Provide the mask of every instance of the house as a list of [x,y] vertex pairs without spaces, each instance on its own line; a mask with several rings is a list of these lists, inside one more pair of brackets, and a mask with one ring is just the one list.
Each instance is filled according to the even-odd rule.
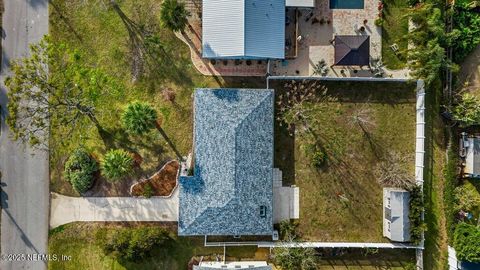
[[203,262],[203,261],[197,266],[198,265],[193,266],[193,270],[205,270],[228,269],[238,269],[259,270],[272,270],[273,268],[264,261],[250,261],[228,262]]
[[283,59],[285,55],[285,0],[203,0],[202,27],[202,55],[205,58],[222,59]]
[[263,89],[197,89],[194,94],[194,176],[180,176],[178,235],[272,235],[273,231],[273,139],[274,117],[274,91]]
[[463,173],[465,177],[478,178],[480,177],[480,138],[476,137],[470,137],[464,133],[461,140],[460,147],[460,155],[464,160],[464,169]]
[[383,204],[384,208],[383,215],[383,236],[388,238],[393,241],[398,242],[406,242],[410,241],[410,232],[409,209],[409,205],[410,195],[408,191],[402,189],[396,188],[383,188]]

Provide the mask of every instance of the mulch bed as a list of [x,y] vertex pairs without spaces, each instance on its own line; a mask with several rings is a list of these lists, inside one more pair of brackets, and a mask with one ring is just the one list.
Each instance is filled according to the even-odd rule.
[[177,183],[177,176],[180,166],[179,161],[174,160],[167,163],[163,168],[148,179],[143,181],[139,183],[134,184],[131,189],[131,194],[134,196],[141,196],[144,194],[144,190],[147,185],[151,186],[153,190],[153,196],[170,196]]

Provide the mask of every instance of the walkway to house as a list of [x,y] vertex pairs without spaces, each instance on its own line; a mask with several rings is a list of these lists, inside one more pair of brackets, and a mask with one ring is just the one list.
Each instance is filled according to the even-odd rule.
[[70,197],[51,192],[50,228],[54,228],[60,225],[76,221],[178,221],[178,187],[170,197],[154,197],[150,198],[124,197]]

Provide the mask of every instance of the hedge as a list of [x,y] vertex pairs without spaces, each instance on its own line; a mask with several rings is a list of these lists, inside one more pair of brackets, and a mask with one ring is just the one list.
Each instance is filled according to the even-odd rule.
[[480,229],[476,226],[465,223],[461,223],[457,225],[454,235],[454,246],[456,253],[458,259],[462,261],[472,262],[476,263],[480,263]]

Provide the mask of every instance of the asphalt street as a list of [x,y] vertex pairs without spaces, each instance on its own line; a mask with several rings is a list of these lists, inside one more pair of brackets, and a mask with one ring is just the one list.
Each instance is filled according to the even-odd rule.
[[0,102],[2,109],[1,133],[0,138],[0,169],[2,173],[1,183],[2,187],[1,200],[2,207],[1,220],[1,254],[0,269],[5,270],[34,269],[47,269],[47,261],[38,260],[40,257],[26,257],[30,254],[46,254],[47,250],[49,210],[49,185],[48,154],[42,151],[29,149],[10,140],[7,128],[4,122],[5,114],[6,90],[3,83],[5,78],[9,73],[8,67],[11,60],[19,58],[28,54],[28,44],[38,42],[48,31],[48,0],[4,0],[5,10],[3,17],[3,27],[1,31],[2,41],[2,58],[0,80]]

